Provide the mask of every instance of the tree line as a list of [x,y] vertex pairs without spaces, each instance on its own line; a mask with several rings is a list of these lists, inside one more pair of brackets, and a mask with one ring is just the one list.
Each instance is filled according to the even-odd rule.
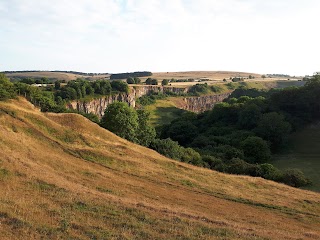
[[137,72],[125,73],[111,74],[110,77],[111,80],[114,80],[118,79],[118,80],[122,79],[126,79],[131,77],[132,78],[147,77],[152,76],[152,72],[144,71],[140,72]]
[[[129,90],[128,84],[122,81],[117,81],[99,80],[92,82],[80,79],[72,81],[62,85],[62,81],[56,81],[52,84],[44,87],[35,87],[29,84],[32,82],[21,81],[12,83],[4,74],[0,74],[0,100],[5,100],[16,97],[18,95],[24,96],[35,105],[40,107],[42,111],[63,112],[70,112],[66,108],[66,103],[71,100],[80,99],[91,98],[103,95],[109,95],[119,93],[124,93],[128,94]],[[97,117],[87,113],[86,116],[97,122]]]

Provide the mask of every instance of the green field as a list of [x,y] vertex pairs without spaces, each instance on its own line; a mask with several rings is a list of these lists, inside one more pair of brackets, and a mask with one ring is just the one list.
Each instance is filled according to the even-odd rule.
[[283,153],[275,156],[273,164],[277,167],[281,169],[292,168],[298,168],[302,170],[306,176],[312,180],[313,185],[305,188],[307,189],[320,192],[320,123],[308,127],[305,129],[293,134],[289,140],[289,145],[287,150]]
[[173,120],[181,116],[181,114],[186,111],[176,107],[175,103],[169,98],[161,100],[157,100],[155,104],[149,105],[145,107],[146,110],[150,112],[150,123],[154,126],[160,126],[166,124],[168,124]]

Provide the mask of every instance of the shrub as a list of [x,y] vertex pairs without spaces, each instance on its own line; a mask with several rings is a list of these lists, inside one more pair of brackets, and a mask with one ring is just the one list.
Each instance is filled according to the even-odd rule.
[[311,184],[311,181],[305,177],[302,171],[298,169],[287,169],[284,173],[282,179],[285,184],[295,187],[300,187],[305,186]]

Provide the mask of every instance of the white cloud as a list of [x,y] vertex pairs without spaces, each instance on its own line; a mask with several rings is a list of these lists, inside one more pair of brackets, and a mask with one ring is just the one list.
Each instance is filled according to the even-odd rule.
[[[320,3],[315,0],[306,0],[302,2],[297,0],[156,0],[58,0],[54,1],[44,0],[0,0],[0,51],[5,52],[0,58],[1,70],[26,66],[22,68],[38,68],[71,69],[83,71],[122,71],[145,70],[161,71],[178,70],[227,70],[269,72],[278,71],[292,73],[301,68],[301,73],[308,73],[315,70],[316,64],[309,59],[320,52],[317,44],[320,38],[313,33],[317,27],[317,16],[320,9]],[[307,64],[298,62],[301,58],[311,61]]]

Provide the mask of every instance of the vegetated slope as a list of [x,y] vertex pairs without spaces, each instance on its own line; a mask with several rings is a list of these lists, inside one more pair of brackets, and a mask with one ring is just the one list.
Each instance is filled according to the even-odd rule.
[[150,111],[150,122],[152,126],[157,126],[167,124],[171,122],[173,120],[181,116],[182,113],[187,112],[177,107],[177,103],[179,100],[182,101],[181,105],[184,103],[181,97],[177,97],[175,98],[171,97],[165,99],[157,100],[155,104],[152,104],[145,107],[145,108],[149,113]]
[[[145,106],[145,109],[151,113],[150,117],[150,121],[153,126],[160,126],[166,124],[168,124],[175,119],[179,118],[184,111],[186,103],[183,99],[187,96],[179,96],[177,97],[167,97],[163,99],[156,100],[156,102],[152,104]],[[219,90],[216,92],[209,91],[209,93],[201,94],[201,96],[210,95],[215,95],[227,93],[242,87],[248,89],[269,90],[273,88],[278,89],[289,87],[301,87],[306,83],[303,81],[255,81],[251,80],[242,82],[225,84],[226,83],[210,83],[209,86],[214,86]],[[200,83],[183,83],[194,85]],[[202,100],[198,98],[200,96],[195,96],[195,99]],[[192,95],[187,97],[193,97]]]
[[312,179],[313,185],[305,187],[308,189],[320,192],[320,123],[311,125],[306,128],[295,133],[290,137],[288,145],[288,149],[283,153],[275,156],[273,164],[277,167],[281,169],[292,168],[298,168],[302,170],[308,178]]
[[42,237],[46,239],[209,239],[320,239],[320,194],[297,189],[258,178],[232,176],[196,167],[170,160],[149,149],[131,143],[118,137],[81,116],[74,114],[65,114],[41,113],[25,100],[21,99],[8,102],[0,102],[0,233],[1,239],[38,239]]

